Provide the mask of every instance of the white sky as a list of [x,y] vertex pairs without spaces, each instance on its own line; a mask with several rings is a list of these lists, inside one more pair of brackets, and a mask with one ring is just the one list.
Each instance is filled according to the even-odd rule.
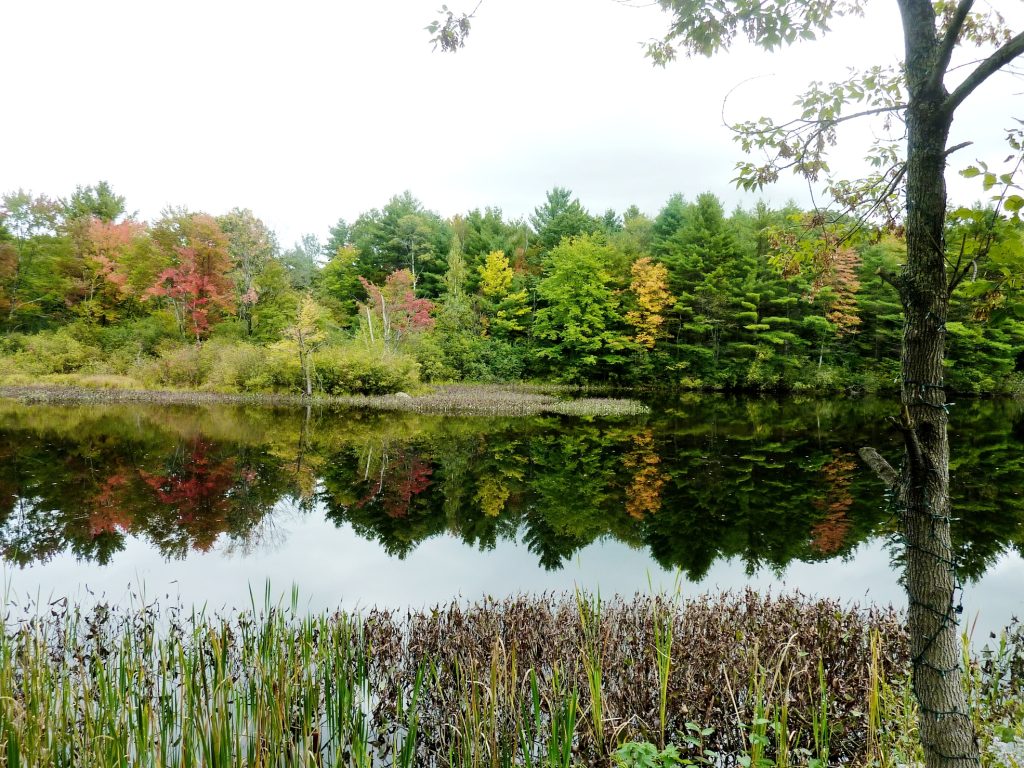
[[[735,121],[773,111],[781,117],[808,79],[841,78],[847,66],[897,62],[902,50],[894,1],[874,0],[867,19],[836,21],[837,32],[820,42],[770,56],[742,49],[713,60],[681,60],[661,71],[644,58],[639,43],[659,34],[668,19],[657,7],[631,8],[611,0],[484,0],[465,50],[455,56],[432,52],[424,26],[435,17],[442,0],[239,2],[234,0],[0,0],[0,67],[5,74],[0,129],[0,192],[22,187],[53,196],[65,196],[77,185],[106,179],[144,219],[152,219],[169,203],[217,214],[236,206],[251,208],[277,231],[283,246],[309,231],[322,237],[339,216],[351,221],[405,188],[444,216],[495,204],[511,217],[529,214],[553,185],[569,186],[592,212],[636,204],[653,215],[674,191],[690,197],[710,189],[730,206],[753,204],[729,183],[740,152],[721,123],[723,99],[735,85],[726,116]],[[953,167],[1006,155],[1003,132],[1022,112],[1024,83],[1004,74],[996,77],[961,110],[953,142],[971,137],[977,144],[958,155]],[[803,183],[788,179],[762,195],[773,203],[809,201]],[[950,176],[952,197],[963,204],[981,197],[979,186]],[[1021,21],[1022,0],[992,0],[992,4]],[[856,149],[837,164],[856,172]],[[453,8],[471,7],[475,0],[448,0]]]

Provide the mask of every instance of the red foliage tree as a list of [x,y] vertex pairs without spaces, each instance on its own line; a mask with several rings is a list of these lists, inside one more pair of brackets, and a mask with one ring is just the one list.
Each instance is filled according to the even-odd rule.
[[233,285],[229,275],[231,264],[227,238],[214,219],[205,215],[191,215],[180,224],[180,243],[172,245],[176,264],[160,273],[155,283],[146,292],[146,297],[164,297],[173,308],[181,330],[200,341],[205,337],[213,323],[223,314],[229,314],[233,307]]
[[129,483],[129,476],[121,471],[114,471],[88,499],[89,517],[89,532],[94,537],[106,532],[128,531],[134,520],[134,516],[125,500],[125,490]]
[[380,341],[387,345],[413,333],[430,329],[435,322],[431,314],[435,305],[429,300],[415,297],[413,274],[408,270],[404,269],[393,272],[386,278],[384,286],[380,287],[360,276],[359,279],[367,293],[368,301],[360,306],[360,314],[364,315],[371,341]]

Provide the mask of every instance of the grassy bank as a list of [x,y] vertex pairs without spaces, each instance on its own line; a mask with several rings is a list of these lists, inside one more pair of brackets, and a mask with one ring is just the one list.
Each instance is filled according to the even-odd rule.
[[380,411],[497,416],[529,416],[543,414],[610,418],[636,416],[648,413],[649,409],[638,401],[620,398],[588,397],[571,400],[542,388],[492,385],[446,385],[421,388],[416,394],[327,396],[319,395],[308,398],[290,394],[238,394],[183,390],[153,390],[114,386],[40,385],[0,385],[0,397],[31,403],[129,403],[136,402],[183,405],[220,403],[231,404],[263,404],[271,406],[300,406],[311,405],[358,408]]
[[[7,607],[7,629],[0,641],[0,763],[5,765],[176,766],[497,766],[670,765],[673,753],[693,764],[774,766],[881,765],[914,764],[914,713],[906,682],[907,650],[900,619],[892,610],[850,608],[796,596],[763,598],[749,592],[681,602],[659,596],[607,601],[588,595],[513,599],[400,613],[384,611],[303,615],[293,594],[292,603],[215,616],[152,604],[131,609],[81,608],[65,603]],[[998,650],[971,666],[972,694],[987,755],[1003,754],[1019,738],[1024,649],[1019,629]]]

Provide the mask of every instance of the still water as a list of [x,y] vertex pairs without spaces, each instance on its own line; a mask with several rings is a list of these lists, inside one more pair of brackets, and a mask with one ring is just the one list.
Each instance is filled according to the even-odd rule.
[[[855,457],[865,443],[897,457],[900,448],[885,423],[892,403],[872,400],[769,400],[686,397],[656,404],[653,416],[613,421],[558,417],[494,419],[228,406],[25,405],[0,399],[0,578],[10,597],[130,600],[171,597],[215,608],[247,606],[252,592],[260,602],[266,582],[277,595],[296,585],[309,607],[414,606],[522,592],[600,589],[603,595],[672,587],[678,578],[684,593],[729,588],[797,589],[850,601],[902,604],[891,516],[876,481]],[[955,406],[951,423],[957,552],[965,582],[965,614],[981,638],[1024,612],[1024,404],[975,400]]]

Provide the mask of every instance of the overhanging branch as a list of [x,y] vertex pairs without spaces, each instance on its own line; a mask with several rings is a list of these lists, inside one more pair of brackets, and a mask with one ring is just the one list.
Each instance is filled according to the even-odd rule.
[[876,474],[882,481],[888,489],[892,489],[896,487],[899,477],[897,472],[876,449],[869,447],[864,447],[859,450],[859,454],[861,458]]
[[1015,36],[981,63],[946,99],[943,107],[947,115],[951,115],[968,96],[993,74],[1014,60],[1024,52],[1024,31]]

